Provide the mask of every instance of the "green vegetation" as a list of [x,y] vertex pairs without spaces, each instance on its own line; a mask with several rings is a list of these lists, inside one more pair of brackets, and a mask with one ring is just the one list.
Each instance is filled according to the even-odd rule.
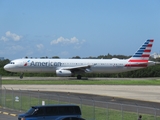
[[143,80],[2,80],[2,84],[24,84],[27,85],[25,84],[39,85],[37,84],[41,85],[45,85],[43,84],[50,85],[160,85],[160,79],[145,80],[141,79]]

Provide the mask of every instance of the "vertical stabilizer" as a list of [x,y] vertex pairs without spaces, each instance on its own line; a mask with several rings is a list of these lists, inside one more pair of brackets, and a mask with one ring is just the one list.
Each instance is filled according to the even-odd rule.
[[150,55],[151,50],[154,40],[152,39],[150,39],[146,41],[138,50],[129,60],[128,62],[148,62]]
[[150,55],[151,50],[154,40],[152,39],[150,39],[146,41],[138,50],[132,57],[128,59],[128,64],[124,65],[127,67],[147,67],[148,66],[148,62]]

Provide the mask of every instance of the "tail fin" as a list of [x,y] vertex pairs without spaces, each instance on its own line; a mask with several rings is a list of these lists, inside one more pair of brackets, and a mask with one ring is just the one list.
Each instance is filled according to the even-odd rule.
[[154,41],[153,39],[150,39],[146,41],[139,49],[131,58],[130,57],[128,62],[133,62],[131,63],[137,62],[148,63],[148,61],[149,59],[152,46],[152,45]]

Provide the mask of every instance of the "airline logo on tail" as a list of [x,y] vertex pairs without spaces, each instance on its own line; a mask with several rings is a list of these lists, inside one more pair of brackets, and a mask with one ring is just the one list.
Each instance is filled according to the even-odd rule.
[[146,41],[139,49],[128,61],[129,63],[124,66],[128,67],[147,67],[149,58],[150,56],[151,49],[154,41],[153,39],[150,39]]

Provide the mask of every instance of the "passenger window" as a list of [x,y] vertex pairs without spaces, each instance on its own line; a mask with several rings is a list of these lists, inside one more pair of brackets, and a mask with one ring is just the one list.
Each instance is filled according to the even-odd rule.
[[65,108],[66,114],[70,114],[71,115],[75,114],[75,112],[73,108],[74,107],[69,107],[67,108],[68,107]]
[[80,108],[75,106],[74,109],[75,113],[77,114],[81,114]]
[[77,109],[80,107],[68,106],[69,107],[66,106],[64,107],[58,107],[59,113],[59,115],[70,115],[81,114],[80,109]]
[[59,115],[66,115],[67,114],[65,108],[66,107],[59,107]]
[[46,115],[57,115],[58,114],[57,107],[47,107],[46,110]]

